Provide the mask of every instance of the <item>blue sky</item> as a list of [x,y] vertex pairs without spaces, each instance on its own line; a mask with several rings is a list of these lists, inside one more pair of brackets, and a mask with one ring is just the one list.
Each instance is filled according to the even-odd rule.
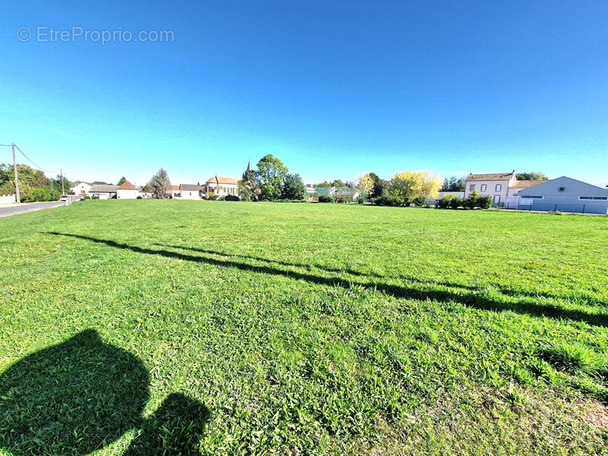
[[[211,1],[3,1],[0,7],[0,83],[3,105],[0,111],[0,143],[15,143],[47,172],[62,168],[70,179],[116,181],[124,175],[135,184],[144,184],[162,165],[174,184],[203,182],[215,174],[239,177],[251,156],[253,164],[266,153],[273,153],[308,183],[339,178],[345,180],[372,171],[385,178],[405,169],[436,171],[444,177],[471,172],[542,171],[552,177],[565,175],[603,186],[608,182],[608,1],[596,1],[356,1],[217,0]],[[140,31],[172,33],[164,42],[134,41]],[[10,148],[0,148],[0,162],[11,162]],[[102,32],[113,33],[114,41],[101,43]],[[67,33],[66,38],[52,37],[50,29]]]

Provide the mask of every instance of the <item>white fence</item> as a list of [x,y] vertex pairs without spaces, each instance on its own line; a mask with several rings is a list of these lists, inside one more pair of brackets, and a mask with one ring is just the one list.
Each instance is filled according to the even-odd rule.
[[0,195],[0,204],[10,203],[14,203],[16,202],[16,198],[15,195]]

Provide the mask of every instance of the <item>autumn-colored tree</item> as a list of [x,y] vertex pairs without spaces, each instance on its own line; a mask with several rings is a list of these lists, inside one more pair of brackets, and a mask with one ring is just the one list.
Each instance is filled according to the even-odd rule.
[[434,175],[425,170],[419,172],[406,170],[402,172],[394,174],[391,180],[390,189],[390,193],[396,197],[407,203],[421,197],[428,198],[432,198],[436,197],[442,185],[442,181],[440,176]]

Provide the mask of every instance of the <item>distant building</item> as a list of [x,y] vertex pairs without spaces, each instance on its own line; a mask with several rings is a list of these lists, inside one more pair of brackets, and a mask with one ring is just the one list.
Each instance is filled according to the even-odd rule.
[[100,199],[117,199],[117,187],[112,185],[100,184],[93,184],[89,190],[89,194],[92,196],[96,196]]
[[201,198],[200,188],[199,185],[189,184],[179,184],[179,199],[197,200]]
[[600,214],[608,214],[608,189],[606,189],[567,177],[563,176],[520,191],[518,195],[518,209],[541,211],[553,211]]
[[508,189],[513,186],[517,180],[514,169],[511,173],[472,174],[471,172],[465,179],[465,184],[464,199],[468,198],[474,191],[481,196],[490,196],[494,205],[500,205],[505,203],[508,197]]
[[89,195],[89,192],[92,186],[93,185],[83,182],[77,182],[71,187],[70,188],[70,193],[72,193],[76,195],[83,196]]
[[238,196],[238,181],[241,179],[229,177],[216,176],[209,179],[206,183],[205,189],[206,193],[212,192],[219,196],[227,196],[229,195]]
[[140,194],[137,188],[127,181],[124,182],[124,183],[117,187],[117,199],[136,199]]

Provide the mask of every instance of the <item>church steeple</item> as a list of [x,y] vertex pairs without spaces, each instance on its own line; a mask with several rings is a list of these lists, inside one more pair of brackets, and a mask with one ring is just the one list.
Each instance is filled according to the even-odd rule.
[[247,171],[252,171],[251,165],[251,161],[249,160],[247,168]]

